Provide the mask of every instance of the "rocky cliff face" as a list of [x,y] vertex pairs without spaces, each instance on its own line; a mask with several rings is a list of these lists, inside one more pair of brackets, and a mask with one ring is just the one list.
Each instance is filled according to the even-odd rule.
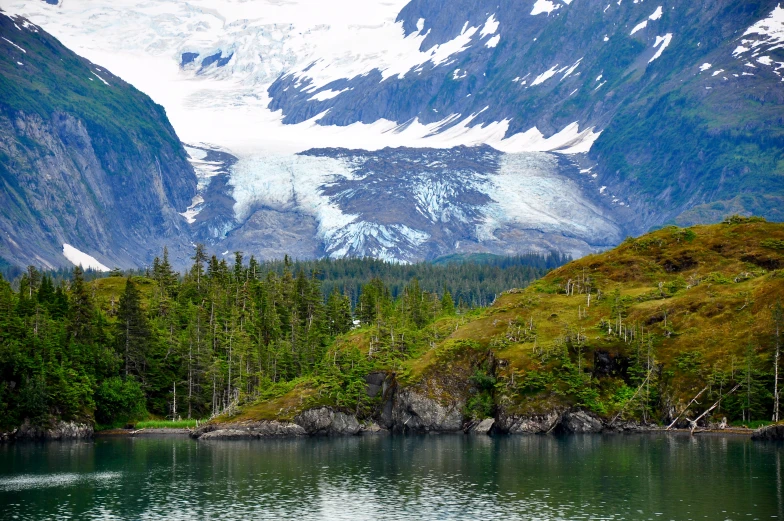
[[190,247],[190,231],[182,215],[196,193],[196,179],[184,150],[160,106],[108,71],[74,54],[41,29],[21,17],[0,16],[0,30],[4,36],[0,48],[0,69],[3,95],[0,99],[0,246],[0,257],[9,263],[53,268],[72,265],[63,253],[65,243],[90,256],[104,266],[128,268],[145,265],[168,244],[176,263],[183,264]]

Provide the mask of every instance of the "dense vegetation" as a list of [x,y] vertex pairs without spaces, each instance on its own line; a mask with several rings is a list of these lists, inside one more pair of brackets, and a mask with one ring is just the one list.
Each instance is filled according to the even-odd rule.
[[[693,420],[717,403],[705,419],[743,423],[778,418],[782,362],[780,355],[784,325],[784,225],[767,223],[760,219],[733,217],[718,225],[683,228],[669,227],[636,239],[628,239],[615,250],[581,259],[555,270],[523,291],[512,291],[499,298],[494,305],[453,333],[440,347],[410,366],[417,372],[410,382],[434,396],[446,388],[454,399],[464,399],[475,416],[489,416],[498,410],[508,415],[535,414],[579,405],[609,419],[631,419],[657,423],[666,422],[680,414]],[[456,381],[437,380],[448,366]],[[463,367],[461,377],[455,367]]]
[[[339,263],[321,274],[293,268],[293,263],[265,265],[237,256],[234,264],[206,256],[198,247],[192,269],[178,278],[163,256],[145,276],[112,276],[86,283],[78,268],[72,281],[56,285],[30,268],[15,291],[8,282],[0,282],[0,398],[4,428],[20,424],[25,418],[44,423],[52,417],[91,419],[104,426],[147,417],[289,419],[304,409],[324,404],[370,418],[383,398],[367,396],[366,376],[377,371],[391,375],[396,383],[446,405],[459,405],[467,419],[536,415],[573,407],[585,408],[608,419],[666,423],[678,417],[695,419],[706,411],[705,420],[747,424],[777,417],[784,321],[784,225],[735,216],[722,224],[685,229],[668,227],[555,269],[527,288],[507,291],[490,308],[460,309],[449,290],[429,291],[413,278],[396,294],[370,270],[376,261],[368,261],[354,276],[367,278],[355,303],[336,286],[324,296],[323,286],[355,262]],[[481,268],[448,264],[445,270]]]
[[259,402],[240,408],[234,419],[290,418],[300,410],[322,402],[368,415],[376,405],[363,394],[365,375],[376,370],[393,374],[396,382],[448,407],[460,406],[466,419],[542,415],[575,407],[587,409],[609,420],[667,424],[680,416],[682,423],[707,412],[702,421],[753,424],[774,419],[781,380],[781,337],[784,332],[784,226],[757,219],[733,217],[722,224],[689,228],[668,227],[636,239],[629,239],[612,251],[579,259],[553,271],[526,289],[506,291],[492,306],[460,317],[442,313],[413,340],[406,335],[406,348],[401,350],[396,323],[383,320],[340,337],[331,354],[335,363],[326,366],[342,388],[329,379],[311,380],[265,394]]
[[[258,263],[252,256],[248,262],[237,252],[233,265],[206,254],[199,245],[190,271],[180,276],[172,270],[166,252],[150,269],[128,277],[120,273],[88,281],[79,267],[68,278],[61,272],[43,274],[31,267],[13,284],[0,279],[0,428],[11,428],[27,419],[42,425],[54,418],[94,420],[101,426],[119,425],[151,414],[162,417],[203,418],[302,385],[319,388],[325,400],[349,403],[344,395],[357,396],[357,386],[367,368],[358,350],[336,352],[334,338],[350,331],[358,320],[361,325],[392,330],[389,338],[375,338],[376,346],[395,346],[383,359],[390,361],[409,358],[419,347],[436,341],[429,327],[437,318],[466,312],[467,305],[493,300],[489,292],[506,284],[525,285],[562,260],[559,256],[540,257],[535,255],[456,264],[403,266],[368,260]],[[450,290],[462,295],[457,305]]]

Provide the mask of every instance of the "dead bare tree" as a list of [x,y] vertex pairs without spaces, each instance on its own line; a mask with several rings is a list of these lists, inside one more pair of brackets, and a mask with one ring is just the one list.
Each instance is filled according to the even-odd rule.
[[723,398],[731,394],[743,385],[739,383],[731,390],[727,393],[719,398],[714,404],[695,419],[691,420],[687,418],[690,424],[690,431],[692,435],[697,427],[697,422],[708,414],[714,409],[719,406]]
[[707,390],[708,390],[709,386],[706,386],[698,393],[676,417],[672,422],[665,430],[670,430],[680,418],[699,397]]

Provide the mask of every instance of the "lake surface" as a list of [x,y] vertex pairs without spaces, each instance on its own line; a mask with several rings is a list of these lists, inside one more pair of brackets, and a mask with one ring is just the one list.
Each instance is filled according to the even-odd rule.
[[592,435],[558,438],[546,436],[497,437],[450,435],[288,440],[197,442],[183,437],[101,438],[91,442],[22,443],[0,446],[0,519],[220,519],[226,521],[244,519],[436,520],[440,519],[567,520],[727,520],[784,519],[784,445],[755,443],[740,437],[698,437],[657,435]]

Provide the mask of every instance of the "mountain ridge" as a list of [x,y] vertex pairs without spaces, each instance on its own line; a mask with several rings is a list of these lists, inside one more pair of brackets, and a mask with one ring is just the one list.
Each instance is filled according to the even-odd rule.
[[0,27],[3,37],[0,53],[0,165],[2,184],[0,226],[4,239],[0,244],[0,256],[10,263],[51,268],[69,265],[67,244],[100,260],[103,265],[127,268],[149,263],[163,240],[171,245],[173,258],[181,258],[190,247],[190,232],[177,211],[184,211],[196,193],[196,180],[185,153],[162,108],[133,87],[100,66],[76,55],[33,23],[0,11]]

